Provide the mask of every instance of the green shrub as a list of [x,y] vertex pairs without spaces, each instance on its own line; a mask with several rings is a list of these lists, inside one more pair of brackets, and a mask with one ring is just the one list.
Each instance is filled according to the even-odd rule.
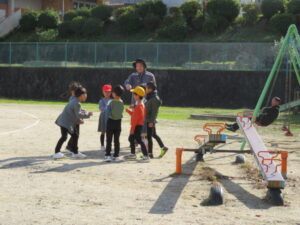
[[81,16],[85,18],[89,18],[91,15],[91,9],[89,9],[85,7],[80,7],[82,8],[79,8],[75,10],[76,14],[76,16]]
[[203,30],[205,33],[212,34],[216,34],[222,32],[226,30],[230,24],[226,19],[221,17],[216,16],[214,17],[210,16],[206,18],[204,23],[203,26]]
[[91,16],[96,19],[101,19],[99,20],[105,21],[107,20],[112,16],[113,8],[109,6],[102,4],[98,5],[96,7],[92,8],[91,12]]
[[186,23],[185,17],[184,16],[180,9],[177,7],[172,7],[173,9],[172,13],[171,13],[165,17],[163,21],[163,25],[164,27],[174,24],[175,22],[178,23],[182,23],[180,24]]
[[117,18],[117,23],[121,32],[128,33],[126,34],[134,32],[142,28],[143,24],[139,17],[139,16],[136,11],[133,7],[127,7],[125,11]]
[[90,18],[85,21],[82,31],[83,29],[83,34],[88,37],[91,36],[97,36],[102,34],[103,32],[104,22],[97,19],[91,18]]
[[85,23],[85,18],[81,16],[78,16],[74,18],[73,19],[71,22],[71,27],[72,33],[73,33],[79,36],[83,34],[83,27]]
[[47,9],[47,10],[41,12],[41,13],[38,18],[38,27],[40,27],[46,29],[50,29],[57,28],[58,26],[59,20],[59,16],[57,12],[56,11]]
[[60,37],[65,38],[69,37],[74,34],[73,32],[72,25],[72,21],[65,21],[59,25],[58,28],[58,32]]
[[269,19],[274,15],[278,13],[280,13],[284,12],[284,5],[283,0],[263,0],[261,4],[261,11],[265,18]]
[[246,4],[242,6],[242,8],[244,12],[243,16],[244,20],[244,23],[247,25],[253,25],[257,22],[259,14],[259,8],[256,3],[249,3],[251,4]]
[[183,3],[180,7],[181,10],[186,19],[187,23],[190,25],[192,24],[192,20],[196,17],[198,11],[201,10],[201,6],[197,0],[190,0],[188,1]]
[[182,12],[180,7],[174,6],[172,7],[171,7],[169,11],[171,15],[172,13],[173,15],[176,14],[181,14]]
[[64,17],[64,21],[70,21],[77,16],[77,14],[75,10],[70,10],[66,12],[65,11]]
[[225,18],[228,22],[232,23],[239,14],[240,10],[240,5],[238,1],[236,0],[208,0],[206,7],[207,12],[210,17],[214,17]]
[[290,0],[289,2],[288,0],[287,6],[287,10],[289,13],[296,14],[300,14],[300,0]]
[[157,31],[158,36],[174,41],[183,41],[186,36],[189,30],[184,16],[181,12],[177,13],[175,13],[167,15],[164,20],[163,23],[162,27],[159,29]]
[[184,23],[180,23],[174,22],[174,23],[168,26],[162,28],[158,30],[158,35],[161,37],[168,38],[169,40],[176,41],[183,41],[186,36],[188,32],[188,28],[186,24]]
[[27,11],[26,13],[22,15],[20,22],[20,24],[21,30],[26,32],[35,30],[36,26],[37,27],[39,12],[37,11]]
[[113,14],[115,15],[113,15],[115,20],[119,20],[118,19],[124,12],[128,10],[128,8],[129,8],[133,7],[131,6],[127,7],[124,7],[118,8],[115,10],[114,10]]
[[143,25],[146,30],[151,31],[152,31],[159,27],[161,23],[161,18],[157,15],[151,14],[147,14],[143,20]]
[[289,13],[281,13],[283,14],[278,14],[274,15],[271,19],[271,23],[273,27],[283,35],[287,32],[289,25],[293,24],[295,21],[295,19],[293,15]]
[[202,30],[205,19],[205,18],[202,12],[198,12],[196,16],[193,19],[191,25],[193,29],[197,31],[201,31]]
[[47,29],[49,30],[40,31],[42,32],[37,32],[38,41],[46,41],[50,42],[51,40],[51,42],[56,40],[58,35],[58,30],[56,29]]
[[162,19],[164,18],[167,12],[167,8],[165,4],[160,0],[148,0],[144,1],[135,5],[135,8],[138,15],[142,18],[149,14],[155,15]]

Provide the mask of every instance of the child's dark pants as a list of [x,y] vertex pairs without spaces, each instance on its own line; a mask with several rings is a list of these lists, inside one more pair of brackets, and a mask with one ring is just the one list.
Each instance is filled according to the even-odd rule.
[[[72,146],[73,138],[71,137],[68,142],[67,147],[68,150],[71,150],[72,148]],[[80,131],[80,125],[78,124],[77,123],[76,128],[78,135],[79,137]]]
[[109,119],[107,123],[107,130],[106,137],[107,135],[106,151],[106,156],[111,156],[112,144],[112,139],[114,139],[114,157],[119,157],[120,147],[120,140],[119,142],[121,131],[121,120],[115,120]]
[[142,152],[144,156],[148,156],[148,154],[145,144],[142,140],[141,133],[142,135],[142,130],[143,126],[139,126],[141,125],[135,127],[135,129],[134,134],[131,134],[129,137],[129,139],[131,151],[132,154],[135,154],[135,150],[136,146],[135,147],[135,142],[136,140],[138,144],[140,144]]
[[155,138],[158,143],[161,149],[162,148],[164,147],[164,145],[162,141],[158,135],[157,135],[155,126],[151,127],[149,127],[149,123],[147,123],[147,136],[149,152],[151,155],[153,152],[153,142],[152,137]]
[[60,126],[61,132],[61,138],[59,139],[55,149],[55,153],[61,152],[60,151],[63,144],[67,139],[68,134],[72,135],[71,136],[72,142],[69,144],[71,144],[70,149],[74,154],[78,154],[78,140],[79,136],[76,126],[73,133],[70,133],[67,128],[61,127]]

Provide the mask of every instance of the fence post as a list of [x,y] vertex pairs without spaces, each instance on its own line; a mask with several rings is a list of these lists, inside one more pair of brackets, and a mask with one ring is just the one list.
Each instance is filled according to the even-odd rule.
[[39,60],[39,42],[36,42],[36,64]]
[[65,44],[65,67],[67,67],[67,59],[68,55],[67,46],[67,41]]
[[11,67],[12,59],[12,44],[10,41],[9,46],[9,64]]
[[127,54],[127,46],[128,48],[127,43],[126,41],[124,44],[124,65],[126,68],[126,63],[128,59]]
[[97,67],[97,44],[98,43],[94,42],[94,66]]
[[157,43],[156,48],[156,66],[159,67],[159,43]]
[[189,57],[188,61],[190,65],[189,66],[190,70],[192,66],[192,48],[191,43],[188,44],[189,52]]

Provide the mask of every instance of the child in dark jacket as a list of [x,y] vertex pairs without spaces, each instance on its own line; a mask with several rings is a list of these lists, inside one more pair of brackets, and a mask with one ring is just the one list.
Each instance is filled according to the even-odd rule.
[[[279,114],[280,105],[281,99],[278,97],[274,97],[272,100],[271,105],[270,107],[266,107],[262,109],[262,111],[254,121],[257,126],[261,126],[265,127],[268,126],[274,122],[277,118]],[[232,124],[226,124],[226,129],[230,131],[235,132],[239,129],[239,125],[236,123]]]
[[143,98],[145,95],[145,91],[142,87],[138,86],[134,89],[130,90],[133,94],[133,96],[137,104],[134,106],[133,111],[132,111],[128,109],[126,111],[130,114],[131,118],[131,126],[129,140],[130,141],[131,155],[128,156],[127,159],[136,159],[136,155],[135,149],[136,151],[135,141],[139,144],[140,144],[143,155],[142,161],[148,162],[149,160],[148,153],[145,144],[142,140],[141,136],[146,114],[145,107],[144,103],[142,102]]
[[146,86],[146,101],[145,105],[146,109],[146,115],[145,124],[146,128],[143,130],[146,130],[147,134],[148,145],[149,157],[153,159],[153,143],[152,136],[156,139],[159,144],[161,148],[160,157],[163,157],[166,153],[168,149],[169,148],[165,147],[161,139],[156,133],[155,124],[157,120],[159,109],[162,103],[161,100],[158,95],[156,90],[156,86],[153,82],[149,82]]

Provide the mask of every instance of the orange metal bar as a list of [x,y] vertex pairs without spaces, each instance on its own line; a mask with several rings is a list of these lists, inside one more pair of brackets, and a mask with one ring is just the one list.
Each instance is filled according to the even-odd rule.
[[207,132],[209,135],[212,134],[212,129],[210,128],[215,127],[219,127],[220,129],[215,133],[220,134],[221,134],[222,131],[226,128],[224,123],[207,123],[203,126],[203,130]]
[[202,137],[203,139],[207,137],[209,135],[196,135],[194,138],[195,141],[200,145],[202,142]]
[[182,172],[182,151],[183,153],[184,149],[177,148],[176,151],[176,174],[181,174]]
[[286,151],[281,151],[282,164],[281,165],[281,172],[284,178],[287,178],[287,164],[288,152]]
[[[259,156],[262,160],[262,165],[266,166],[267,167],[266,172],[268,172],[269,165],[275,161],[279,161],[282,163],[276,165],[275,172],[279,171],[278,170],[278,167],[281,166],[281,172],[284,178],[286,178],[287,168],[287,164],[288,152],[284,151],[261,151],[259,152],[258,153],[258,158]],[[274,156],[268,159],[264,158],[260,153],[265,153],[263,152],[267,153],[274,154]],[[277,159],[277,158],[280,154],[281,155],[281,159]],[[265,163],[265,161],[270,161],[270,163],[268,164]]]

